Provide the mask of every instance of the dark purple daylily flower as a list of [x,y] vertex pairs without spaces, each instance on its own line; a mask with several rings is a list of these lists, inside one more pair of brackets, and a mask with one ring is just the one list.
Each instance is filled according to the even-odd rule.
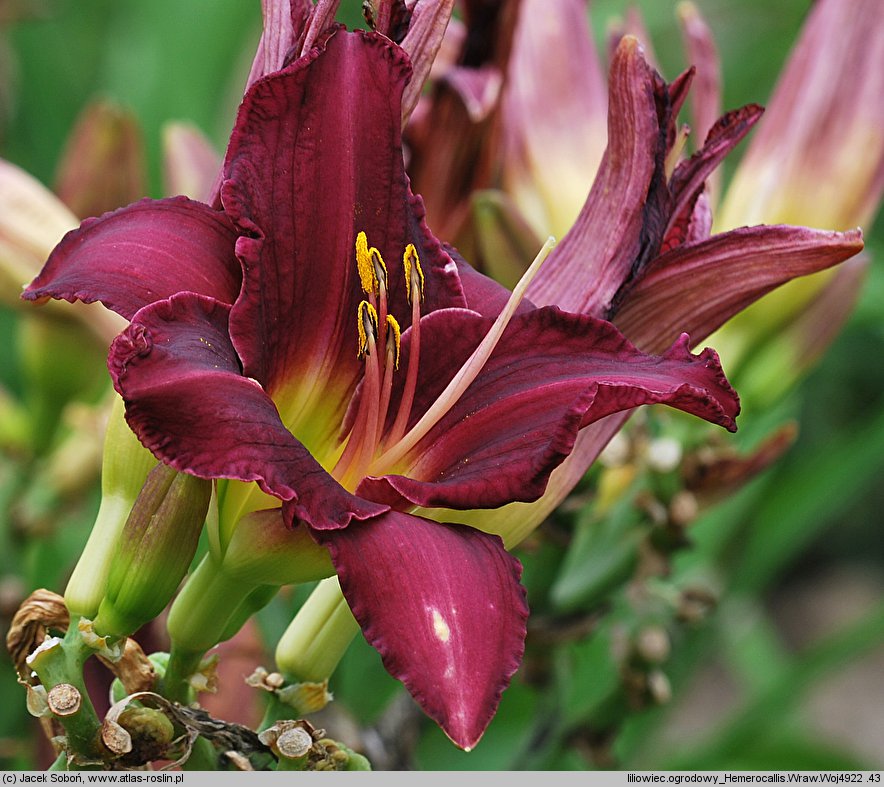
[[306,527],[317,542],[327,547],[354,616],[386,665],[457,745],[469,749],[479,740],[522,656],[527,612],[519,565],[496,535],[416,515],[413,510],[490,508],[540,497],[551,473],[569,454],[580,429],[607,415],[650,403],[664,403],[732,429],[740,406],[711,349],[693,356],[685,335],[660,356],[642,354],[608,322],[551,307],[535,308],[451,257],[426,227],[421,200],[410,193],[401,150],[401,95],[411,73],[405,52],[383,36],[334,30],[292,64],[253,83],[244,99],[227,151],[220,194],[223,211],[183,198],[141,202],[85,223],[61,242],[23,297],[99,301],[131,321],[110,349],[109,367],[132,429],[155,455],[183,473],[252,482],[280,501],[289,526]]

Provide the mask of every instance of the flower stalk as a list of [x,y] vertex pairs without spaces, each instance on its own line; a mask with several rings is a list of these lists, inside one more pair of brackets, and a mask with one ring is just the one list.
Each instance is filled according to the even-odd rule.
[[101,723],[89,697],[83,676],[83,664],[95,652],[83,639],[76,624],[73,620],[64,639],[49,638],[28,657],[27,664],[36,674],[42,685],[51,696],[56,687],[64,687],[69,698],[79,694],[79,703],[66,703],[71,707],[77,706],[73,712],[58,712],[54,714],[64,728],[67,738],[66,747],[70,759],[86,761],[100,759],[102,755],[100,744]]

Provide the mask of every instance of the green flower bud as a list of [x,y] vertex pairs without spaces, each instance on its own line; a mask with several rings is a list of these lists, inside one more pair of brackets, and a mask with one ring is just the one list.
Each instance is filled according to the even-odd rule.
[[306,600],[277,644],[275,659],[279,671],[290,681],[299,682],[306,681],[320,683],[329,679],[360,628],[342,594],[338,578],[334,576],[321,581]]
[[94,622],[95,630],[100,633],[120,637],[128,636],[160,613],[176,591],[194,556],[211,497],[211,481],[178,472],[162,463],[151,471],[126,522],[120,538],[116,557],[109,574],[106,592]]
[[119,396],[115,396],[106,428],[101,476],[102,499],[92,531],[65,590],[65,603],[72,617],[78,616],[94,619],[104,596],[111,567],[118,557],[118,542],[129,514],[151,469],[157,465],[157,460],[141,444],[125,422],[123,403]]

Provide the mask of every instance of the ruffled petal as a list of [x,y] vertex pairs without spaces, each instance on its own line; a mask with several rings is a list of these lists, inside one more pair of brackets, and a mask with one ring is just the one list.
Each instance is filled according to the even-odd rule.
[[90,218],[65,236],[51,254],[42,271],[23,293],[23,299],[35,301],[50,298],[89,302],[98,301],[129,320],[143,306],[183,291],[192,291],[228,304],[233,303],[240,289],[241,268],[234,254],[235,231],[226,216],[202,203],[181,197],[159,200],[143,200],[97,218]]
[[[693,208],[707,180],[729,152],[743,139],[762,116],[763,110],[759,105],[750,104],[724,114],[712,126],[701,148],[690,159],[680,162],[676,167],[668,187],[671,194],[670,213],[666,228],[667,233],[686,213],[689,217],[693,212]],[[664,242],[664,246],[672,247],[677,244]]]
[[386,669],[404,684],[424,710],[459,747],[469,750],[476,745],[495,712],[502,694],[522,659],[528,612],[524,590],[519,583],[522,566],[503,549],[500,539],[467,527],[440,523],[396,511],[392,511],[344,530],[319,532],[318,539],[329,548],[344,595],[368,642],[379,651]]
[[635,38],[627,37],[618,46],[612,63],[609,88],[608,145],[589,195],[574,225],[550,254],[541,272],[528,289],[528,297],[540,305],[557,305],[570,311],[601,316],[629,274],[640,252],[649,190],[656,167],[661,128],[654,94],[655,74],[643,57],[641,48]]
[[830,267],[858,253],[863,247],[861,231],[838,233],[787,226],[759,226],[739,229],[714,236],[703,242],[681,246],[655,259],[633,289],[627,294],[614,318],[615,323],[632,341],[647,351],[658,351],[682,331],[687,331],[699,342],[758,298],[791,279]]
[[315,528],[345,527],[353,518],[362,519],[383,512],[386,507],[362,500],[346,492],[284,427],[272,400],[256,381],[242,376],[239,361],[227,334],[229,306],[193,293],[183,293],[143,308],[111,347],[109,365],[114,384],[126,403],[126,419],[146,447],[177,470],[208,478],[229,478],[257,482],[262,490],[283,500],[288,523],[299,517]]
[[[515,316],[491,357],[466,392],[395,467],[395,475],[364,479],[356,493],[394,505],[403,497],[415,505],[460,508],[489,508],[515,501],[532,501],[543,493],[552,470],[572,451],[578,430],[605,416],[646,404],[663,403],[734,430],[739,407],[738,398],[727,382],[713,350],[691,356],[685,335],[661,357],[641,354],[609,323],[550,307]],[[409,426],[413,425],[438,397],[454,370],[467,358],[489,328],[490,321],[466,311],[453,310],[430,315],[422,321],[420,384]],[[395,411],[400,391],[394,390],[390,407]]]
[[287,427],[298,433],[303,425],[330,434],[339,424],[364,365],[357,357],[357,305],[365,296],[357,273],[355,243],[358,232],[365,231],[369,245],[377,248],[387,263],[390,310],[405,328],[410,321],[401,259],[408,243],[415,244],[426,280],[427,308],[463,302],[456,270],[426,227],[420,202],[410,194],[401,151],[401,92],[410,75],[407,58],[399,47],[377,34],[336,32],[321,46],[278,73],[256,82],[245,97],[227,152],[222,202],[242,235],[236,245],[244,270],[243,290],[231,313],[231,335],[247,375],[258,380],[276,401]]

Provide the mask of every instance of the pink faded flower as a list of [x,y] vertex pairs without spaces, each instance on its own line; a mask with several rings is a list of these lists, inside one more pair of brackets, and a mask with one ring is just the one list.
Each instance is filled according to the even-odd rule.
[[[513,40],[502,100],[495,109],[498,135],[486,143],[482,160],[497,160],[503,186],[512,190],[496,203],[509,227],[531,225],[537,232],[570,212],[576,218],[527,292],[534,304],[556,304],[568,310],[606,316],[644,349],[660,348],[682,329],[697,337],[707,336],[757,299],[789,280],[828,268],[855,255],[863,246],[859,231],[840,233],[786,225],[750,225],[712,236],[713,209],[706,183],[722,159],[759,119],[761,108],[750,106],[724,115],[712,125],[701,148],[687,160],[680,155],[684,137],[674,123],[694,73],[689,70],[668,86],[645,61],[635,38],[625,37],[616,49],[611,65],[608,89],[608,145],[596,172],[585,172],[586,183],[594,182],[583,204],[547,206],[566,199],[571,190],[545,186],[544,172],[558,172],[566,167],[552,163],[563,150],[574,156],[570,137],[592,138],[598,151],[598,64],[584,20],[586,5],[582,0],[524,1]],[[546,495],[537,503],[463,515],[457,519],[504,535],[507,544],[517,544],[563,499],[624,420],[617,416],[582,433],[570,458],[553,474]],[[548,33],[567,30],[570,52],[584,61],[564,72],[551,67]],[[715,51],[695,17],[685,16],[691,49],[707,68]],[[704,80],[694,116],[705,124],[717,109],[716,79]],[[451,198],[469,201],[475,189],[494,185],[493,179],[475,180],[496,170],[494,164],[468,174],[468,187],[452,193]],[[489,260],[514,247],[486,243],[478,225],[476,245]],[[561,114],[575,107],[587,107],[580,118],[564,125]],[[582,97],[568,109],[561,109],[570,90]],[[497,27],[497,37],[507,40],[512,34],[503,23]],[[433,128],[432,105],[420,120]],[[450,98],[452,92],[444,81],[437,91]],[[447,129],[459,139],[470,132],[457,128]],[[597,153],[590,151],[575,161],[590,161]],[[859,25],[852,25],[852,36],[865,35]],[[414,179],[420,184],[424,174],[419,167]],[[550,15],[569,24],[549,22]],[[863,71],[865,81],[878,79]]]

